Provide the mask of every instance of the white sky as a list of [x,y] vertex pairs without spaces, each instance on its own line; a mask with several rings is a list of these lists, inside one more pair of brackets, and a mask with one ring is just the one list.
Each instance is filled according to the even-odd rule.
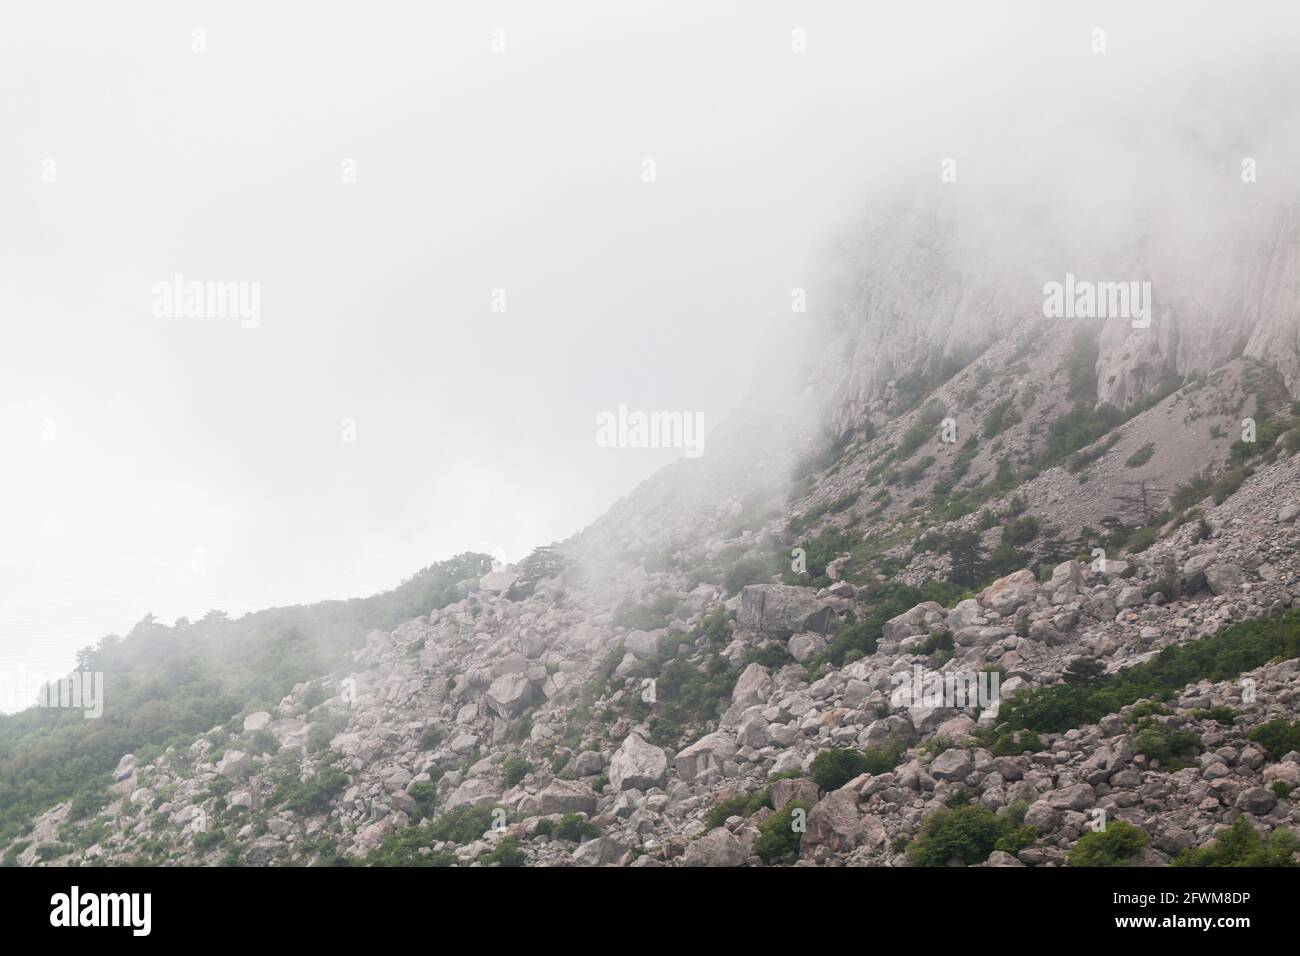
[[[789,313],[790,293],[829,227],[854,213],[863,191],[897,176],[927,177],[1010,114],[1022,121],[1064,109],[1062,97],[1095,88],[1136,89],[1172,64],[1195,65],[1259,36],[1295,36],[1294,15],[1277,24],[1274,4],[1157,3],[1136,15],[1129,4],[630,2],[544,3],[85,3],[5,5],[0,19],[0,669],[67,670],[74,651],[153,612],[164,619],[375,593],[432,561],[472,548],[514,558],[581,528],[678,452],[597,448],[595,414],[618,407],[703,412],[710,428],[741,400],[756,355],[778,325],[811,320]],[[191,279],[260,282],[261,327],[242,330],[234,319],[156,319],[150,289],[179,272]],[[1091,29],[1107,28],[1108,54],[1090,52]],[[356,419],[357,442],[340,442],[341,419]],[[506,289],[508,312],[491,312],[492,289]],[[806,30],[807,53],[791,52],[793,29]],[[657,182],[641,182],[643,159],[656,161]],[[504,29],[507,53],[490,52],[495,28]],[[192,52],[193,29],[204,29],[207,53]],[[356,183],[341,182],[343,160],[355,160]]]

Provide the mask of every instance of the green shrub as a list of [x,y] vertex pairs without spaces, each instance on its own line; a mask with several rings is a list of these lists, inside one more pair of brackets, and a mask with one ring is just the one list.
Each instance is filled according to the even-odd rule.
[[950,652],[955,651],[955,641],[951,632],[945,631],[939,631],[931,634],[916,653],[923,655],[933,655],[937,653]]
[[529,739],[533,726],[532,717],[524,716],[508,724],[503,740],[508,743],[518,743]]
[[734,816],[746,816],[750,797],[746,795],[740,795],[719,802],[712,807],[706,817],[706,826],[711,830],[724,825],[726,820]]
[[326,700],[327,696],[325,689],[319,681],[312,681],[308,685],[303,695],[303,705],[306,710],[310,711]]
[[58,843],[46,843],[37,847],[35,855],[37,860],[41,862],[48,862],[63,856],[70,852],[72,848],[66,844]]
[[312,723],[309,728],[305,746],[306,752],[314,754],[327,750],[331,741],[346,728],[346,718],[340,716],[330,718]]
[[814,758],[808,774],[822,791],[828,792],[839,788],[863,773],[877,775],[885,773],[897,767],[906,751],[906,745],[899,739],[888,744],[862,751],[846,748],[834,748],[822,751]]
[[829,791],[837,789],[866,771],[866,755],[859,750],[844,748],[832,748],[818,753],[810,766],[810,775],[821,791]]
[[411,784],[407,789],[407,793],[417,802],[417,819],[431,816],[436,803],[437,793],[437,787],[435,783],[423,781]]
[[[718,717],[725,702],[730,698],[738,673],[721,653],[731,639],[732,625],[725,609],[720,608],[704,619],[690,634],[669,636],[660,641],[658,653],[640,664],[634,676],[656,679],[657,704],[652,709],[636,695],[624,695],[613,711],[635,720],[649,722],[651,741],[660,746],[677,747],[682,739],[700,730],[705,723]],[[621,658],[621,651],[617,648],[608,663],[611,672]]]
[[486,854],[481,858],[484,863],[490,866],[507,867],[523,867],[526,863],[526,855],[517,837],[504,837],[492,851]]
[[1068,859],[1068,865],[1072,867],[1117,867],[1128,866],[1130,858],[1150,842],[1148,833],[1125,821],[1117,820],[1110,823],[1105,830],[1088,834],[1082,837],[1071,850]]
[[1236,718],[1236,713],[1232,708],[1225,706],[1218,706],[1211,708],[1206,708],[1193,711],[1193,716],[1199,719],[1212,720],[1223,725],[1233,726]]
[[528,761],[517,755],[512,755],[502,762],[503,783],[508,788],[513,787],[523,781],[527,774],[531,772],[532,768]]
[[1203,749],[1200,737],[1193,732],[1174,729],[1147,717],[1138,723],[1133,739],[1134,752],[1159,762],[1161,771],[1170,772],[1190,766]]
[[911,865],[923,867],[944,867],[956,862],[966,866],[984,862],[1000,842],[1006,840],[1008,846],[1026,836],[1022,832],[1012,839],[1018,830],[1009,817],[1000,816],[979,804],[966,804],[937,811],[925,820],[919,834],[907,847],[907,857]]
[[[711,808],[706,818],[706,823],[710,830],[723,825],[731,816],[750,816],[765,807],[771,807],[771,783],[750,795],[741,795],[721,801]],[[793,778],[801,775],[796,770],[781,775],[781,778]]]
[[1064,366],[1068,381],[1068,397],[1072,400],[1095,401],[1098,384],[1098,378],[1096,366],[1100,353],[1097,335],[1089,326],[1077,328],[1072,339],[1071,349]]
[[0,866],[9,867],[16,866],[18,858],[31,844],[27,841],[19,841],[10,845],[7,849],[2,860],[0,860]]
[[431,844],[440,842],[432,833],[430,827],[408,827],[386,837],[379,847],[369,853],[364,860],[365,866],[390,867],[451,867],[458,863],[454,853],[446,851],[431,851]]
[[1019,854],[1022,850],[1034,843],[1037,838],[1036,828],[1030,825],[1022,825],[1007,831],[996,843],[994,849],[1008,853],[1014,856]]
[[1284,719],[1278,718],[1259,725],[1250,731],[1247,738],[1263,747],[1276,759],[1293,750],[1300,751],[1300,721],[1289,723]]
[[1297,867],[1296,853],[1300,843],[1294,833],[1284,828],[1275,829],[1265,840],[1245,816],[1238,818],[1232,826],[1217,833],[1211,844],[1182,852],[1170,864],[1179,867]]
[[83,819],[95,813],[109,803],[109,796],[104,790],[94,787],[88,787],[77,792],[71,802],[67,819],[74,821]]
[[1150,461],[1154,454],[1155,446],[1153,443],[1147,443],[1134,453],[1126,460],[1125,465],[1128,468],[1135,468],[1145,464]]
[[348,784],[348,776],[335,767],[325,767],[316,775],[306,781],[299,781],[295,775],[282,779],[273,792],[269,802],[270,806],[281,806],[298,814],[311,815],[326,811],[334,795]]
[[1239,489],[1251,473],[1250,469],[1238,467],[1227,470],[1215,480],[1211,489],[1216,504],[1221,504]]
[[921,413],[901,438],[898,451],[899,460],[904,460],[909,457],[928,440],[932,438],[937,438],[936,427],[941,421],[944,415],[943,409],[935,402],[931,402],[923,409]]
[[1135,725],[1147,718],[1158,716],[1167,716],[1171,713],[1163,703],[1156,701],[1144,701],[1134,705],[1128,709],[1126,717],[1127,722]]
[[1159,529],[1155,527],[1143,527],[1134,532],[1125,543],[1124,550],[1131,554],[1142,553],[1158,539]]
[[222,829],[217,828],[207,831],[195,833],[193,837],[193,844],[195,849],[200,852],[205,852],[220,844],[226,839],[226,835]]
[[444,841],[459,844],[466,844],[478,839],[493,825],[497,808],[492,806],[474,806],[462,805],[442,815],[428,828],[435,841]]
[[995,404],[986,415],[982,428],[982,434],[985,439],[992,439],[1006,429],[1015,425],[1022,419],[1014,409],[1014,398],[1007,398]]
[[1207,473],[1191,477],[1187,482],[1177,485],[1170,498],[1171,507],[1176,511],[1182,511],[1202,501],[1209,493],[1213,484],[1213,480]]
[[723,586],[728,595],[734,595],[748,585],[766,583],[780,570],[770,558],[745,558],[730,566],[724,576]]
[[252,753],[257,755],[276,754],[280,748],[278,739],[269,730],[263,729],[256,732],[249,743],[248,750]]
[[1286,660],[1300,656],[1300,612],[1292,610],[1273,618],[1240,622],[1211,635],[1182,645],[1166,647],[1153,659],[1099,678],[1088,685],[1063,684],[1024,691],[1002,705],[997,732],[1026,729],[1039,733],[1062,732],[1100,719],[1142,699],[1164,699],[1186,685],[1204,680],[1221,681],[1232,679],[1275,658]]
[[1062,679],[1066,684],[1081,686],[1097,685],[1105,675],[1105,664],[1096,658],[1076,657],[1071,660],[1063,672]]
[[598,837],[603,830],[581,813],[568,813],[555,822],[554,836],[560,839],[581,842]]
[[793,800],[767,818],[759,826],[759,837],[754,841],[753,852],[766,863],[770,864],[796,857],[801,844],[802,830],[795,830],[796,811],[802,811],[801,819],[805,820],[811,806],[805,802]]
[[1039,534],[1039,524],[1033,516],[1025,516],[1014,520],[1004,525],[1002,535],[1002,543],[1013,547],[1025,544],[1033,540]]
[[[827,573],[827,566],[833,561],[851,551],[859,542],[853,534],[838,528],[830,528],[811,538],[800,540],[796,543],[804,549],[805,573],[796,573],[787,561],[782,569],[782,579],[786,584],[817,587],[828,586],[832,583]],[[816,509],[803,517],[802,521],[815,520]],[[779,563],[779,555],[772,560]]]
[[1017,756],[1027,753],[1038,753],[1044,748],[1037,734],[1025,730],[1001,732],[978,728],[977,737],[985,741],[993,756]]
[[746,665],[757,663],[772,670],[777,670],[786,665],[794,662],[794,658],[790,655],[785,645],[777,642],[770,642],[758,647],[750,647],[745,650],[744,661]]

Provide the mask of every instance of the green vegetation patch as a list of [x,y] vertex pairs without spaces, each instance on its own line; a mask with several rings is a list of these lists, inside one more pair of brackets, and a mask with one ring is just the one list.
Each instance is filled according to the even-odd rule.
[[1090,723],[1143,699],[1165,700],[1183,687],[1202,680],[1224,681],[1276,659],[1283,660],[1300,656],[1300,611],[1289,611],[1271,619],[1240,622],[1217,633],[1180,646],[1168,646],[1153,659],[1084,684],[1064,684],[1024,691],[1002,705],[999,730],[1031,730],[1039,733],[1061,732]]

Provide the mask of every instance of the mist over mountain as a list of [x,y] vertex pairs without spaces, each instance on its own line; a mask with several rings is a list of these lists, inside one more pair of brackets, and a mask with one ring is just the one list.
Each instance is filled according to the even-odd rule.
[[[619,197],[619,215],[664,216],[647,234],[612,233],[611,276],[568,300],[552,285],[527,306],[530,321],[567,300],[579,318],[551,326],[559,345],[510,310],[484,312],[494,291],[479,249],[483,310],[449,323],[441,365],[401,340],[405,323],[379,324],[365,360],[393,367],[351,397],[390,410],[375,456],[329,472],[328,481],[380,500],[337,525],[378,530],[332,540],[328,513],[313,548],[406,538],[392,553],[423,549],[441,502],[406,537],[388,509],[424,507],[412,499],[434,460],[405,447],[439,445],[442,496],[460,491],[458,529],[483,517],[517,554],[465,550],[370,596],[165,621],[152,617],[81,650],[76,672],[103,676],[102,713],[69,702],[0,716],[0,856],[10,866],[1296,866],[1300,847],[1300,21],[1287,11],[1228,18],[1214,5],[1180,5],[1184,19],[1103,9],[1093,21],[1014,4],[1005,36],[969,12],[954,17],[927,51],[911,14],[890,22],[905,51],[861,74],[893,85],[862,84],[869,158],[853,186],[829,165],[773,182],[806,195],[819,223],[797,268],[733,208],[725,230],[681,240],[720,281],[762,290],[633,303],[646,286],[698,291],[712,284],[654,248],[679,240],[670,215]],[[984,25],[994,48],[1023,50],[1026,64],[973,69],[972,43],[954,24]],[[852,41],[776,19],[782,58]],[[278,458],[240,460],[285,498],[285,525],[302,526]],[[428,396],[444,366],[462,366],[483,380],[443,405]],[[574,259],[596,253],[561,213],[542,246],[559,245]],[[833,78],[858,75],[839,60],[797,83],[837,102]],[[437,410],[427,435],[397,405]],[[596,455],[627,461],[583,484]],[[295,404],[285,363],[262,357]],[[454,437],[483,425],[485,451]],[[635,187],[646,148],[627,146]],[[512,526],[549,533],[520,547]]]

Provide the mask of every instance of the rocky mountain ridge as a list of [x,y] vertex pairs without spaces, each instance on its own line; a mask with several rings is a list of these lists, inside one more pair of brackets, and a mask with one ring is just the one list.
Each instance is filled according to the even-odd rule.
[[[806,812],[793,860],[808,864],[904,865],[927,820],[957,801],[1016,817],[1034,836],[1021,847],[990,852],[987,865],[1062,865],[1100,811],[1149,835],[1133,863],[1162,864],[1242,817],[1263,833],[1300,827],[1300,803],[1282,791],[1300,784],[1300,752],[1270,753],[1249,731],[1295,712],[1300,673],[1294,659],[1255,666],[1233,680],[1197,680],[1157,706],[1141,702],[1063,733],[1042,734],[1023,753],[998,747],[979,731],[997,724],[989,709],[897,705],[895,678],[918,665],[949,673],[998,668],[1003,706],[1030,688],[1055,686],[1081,655],[1116,672],[1244,622],[1276,618],[1294,604],[1300,575],[1294,519],[1300,508],[1300,459],[1290,455],[1260,469],[1224,504],[1205,508],[1210,537],[1188,524],[1139,555],[1098,568],[1076,561],[1061,562],[1043,582],[1020,570],[950,607],[925,601],[885,623],[873,654],[811,674],[803,666],[823,652],[837,621],[858,607],[858,588],[844,581],[823,589],[752,583],[730,598],[708,583],[689,588],[675,570],[631,572],[616,606],[575,567],[541,580],[527,597],[510,598],[518,576],[508,568],[480,579],[462,601],[369,638],[349,671],[296,687],[277,707],[246,714],[239,729],[220,728],[145,765],[123,756],[107,806],[75,821],[65,803],[39,816],[15,862],[113,864],[159,857],[165,863],[305,864],[329,860],[421,859],[463,865],[511,861],[539,865],[757,865],[773,841],[763,825],[791,808]],[[674,638],[698,657],[711,642],[734,676],[725,707],[670,742],[650,714],[673,703],[670,676],[638,677]],[[1135,746],[1140,719],[1199,737],[1199,753],[1177,770]],[[813,778],[818,755],[845,750],[879,753],[892,747],[894,763],[821,788]],[[635,626],[626,608],[670,607],[664,626]],[[483,829],[469,837],[438,833],[436,821],[458,816]],[[784,646],[786,664],[760,663],[754,652]],[[1230,726],[1204,715],[1218,707],[1234,711]]]

